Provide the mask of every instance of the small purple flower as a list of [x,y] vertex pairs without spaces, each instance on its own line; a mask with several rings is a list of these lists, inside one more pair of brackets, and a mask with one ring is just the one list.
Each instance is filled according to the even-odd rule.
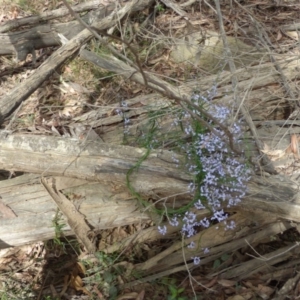
[[194,248],[195,248],[195,242],[193,241],[186,247],[191,249]]
[[231,230],[235,228],[236,226],[235,222],[232,220],[228,223],[226,222],[228,221],[224,221],[225,226],[225,230],[227,230],[231,229]]
[[209,220],[205,217],[204,219],[199,222],[199,226],[200,225],[204,227],[207,228],[211,225],[210,224]]
[[200,263],[200,258],[198,257],[190,257],[193,259],[194,263],[194,265],[199,265]]
[[128,107],[128,105],[126,101],[124,100],[121,101],[121,106],[124,107]]
[[169,224],[174,227],[176,227],[180,224],[179,223],[177,219],[177,216],[173,217],[170,221],[169,219]]
[[222,210],[216,211],[214,213],[212,218],[211,216],[211,220],[217,220],[219,222],[226,220],[228,217],[228,215],[224,213],[223,208]]
[[[210,120],[206,120],[213,129],[205,132],[198,132],[198,125],[194,123],[192,116],[189,112],[183,111],[178,114],[174,124],[182,126],[185,134],[192,138],[189,141],[179,148],[186,153],[187,162],[186,167],[189,173],[195,176],[195,181],[190,183],[188,187],[189,193],[200,197],[194,202],[194,207],[199,210],[207,208],[213,210],[213,215],[210,219],[206,218],[198,221],[195,212],[187,211],[183,217],[177,216],[169,220],[170,225],[175,226],[179,225],[177,218],[182,218],[182,234],[186,237],[190,237],[196,234],[200,226],[207,228],[210,226],[211,221],[224,222],[225,226],[225,230],[233,229],[235,225],[234,221],[225,221],[229,217],[223,210],[224,204],[228,207],[238,204],[245,195],[247,190],[247,182],[250,178],[251,169],[247,169],[242,156],[236,157],[232,152],[229,146],[229,138],[219,125]],[[201,111],[197,106],[207,110],[219,123],[227,127],[232,136],[234,144],[242,149],[242,141],[243,129],[241,121],[229,122],[232,116],[233,108],[212,103],[212,99],[217,95],[217,86],[215,83],[209,91],[204,95],[197,93],[193,93],[191,100],[195,107],[190,107],[191,111],[200,118],[203,118]],[[200,264],[200,257],[194,257],[194,264]],[[166,228],[158,228],[162,234],[166,234]],[[190,248],[194,245],[192,241],[187,247]],[[209,250],[206,248],[202,251],[206,254]],[[179,162],[172,158],[177,163]]]
[[196,234],[195,225],[196,224],[183,224],[182,230],[182,234],[188,237],[188,238]]
[[183,221],[190,224],[194,224],[196,220],[196,214],[192,212],[186,212],[185,214],[185,218],[184,216]]
[[195,191],[196,186],[194,182],[191,182],[188,187],[189,192],[191,192],[191,193]]
[[203,250],[204,254],[208,254],[210,252],[208,248],[204,248]]
[[159,226],[158,225],[158,230],[160,234],[165,235],[167,232],[167,227],[164,225],[163,227]]
[[201,200],[198,200],[198,201],[194,203],[195,208],[199,210],[204,209],[205,209],[205,207],[201,202]]

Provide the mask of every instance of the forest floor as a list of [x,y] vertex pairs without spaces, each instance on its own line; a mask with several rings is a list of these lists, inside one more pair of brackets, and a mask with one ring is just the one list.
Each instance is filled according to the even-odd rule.
[[[173,241],[182,239],[180,233],[149,243],[142,243],[123,253],[106,254],[99,252],[93,259],[86,254],[75,238],[64,237],[60,234],[64,226],[57,221],[53,220],[53,229],[58,233],[55,239],[15,248],[4,249],[0,251],[0,299],[133,299],[138,300],[149,299],[168,299],[172,300],[197,299],[274,299],[275,292],[281,289],[290,278],[293,286],[281,299],[297,299],[300,294],[300,285],[298,271],[292,265],[278,273],[272,265],[273,276],[258,273],[244,280],[232,279],[221,279],[216,276],[207,276],[223,268],[229,268],[232,264],[248,260],[250,255],[258,255],[262,257],[271,250],[275,250],[300,241],[300,234],[295,227],[258,244],[255,248],[249,247],[217,258],[208,265],[193,269],[190,273],[183,271],[148,282],[138,284],[133,287],[126,287],[126,272],[132,265],[144,262],[149,258],[166,249]],[[79,120],[82,115],[101,107],[121,104],[124,100],[150,94],[150,89],[107,71],[97,68],[77,57],[54,73],[52,77],[27,99],[16,113],[10,127],[15,132],[25,132],[38,135],[72,136],[68,126],[73,120]],[[151,34],[147,37],[139,27],[153,12],[153,7],[145,9],[138,15],[133,15],[116,32],[124,34],[134,48],[139,49],[138,54],[143,68],[163,77],[181,84],[208,74],[195,65],[188,66],[169,60],[170,49],[160,46],[155,34],[162,34],[167,37],[188,34],[190,24],[195,27],[199,26],[204,30],[219,31],[219,25],[213,1],[196,1],[185,7],[185,1],[173,1],[184,10],[188,22],[171,8],[158,1],[155,5]],[[268,34],[274,52],[289,54],[289,49],[300,42],[297,30],[281,31],[282,27],[296,22],[300,16],[300,5],[292,1],[278,1],[250,1],[222,1],[221,5],[226,35],[239,37],[245,44],[255,46],[259,44],[250,15],[254,16]],[[25,61],[17,62],[14,57],[1,57],[0,71],[1,97],[33,73],[56,48],[36,50],[37,61],[33,62],[30,54]],[[60,8],[65,5],[59,1],[18,0],[8,1],[0,2],[0,27],[8,21]],[[103,230],[98,233],[99,244],[111,245],[124,239],[144,228],[152,226],[153,222],[148,221],[143,224],[134,224],[118,228]],[[95,39],[88,43],[91,50],[98,51],[101,46]],[[114,47],[122,52],[124,46],[120,41],[114,40]],[[107,129],[102,127],[94,129],[95,134],[100,135]],[[58,22],[69,22],[73,17],[65,16]],[[74,5],[78,2],[71,0],[69,4]]]

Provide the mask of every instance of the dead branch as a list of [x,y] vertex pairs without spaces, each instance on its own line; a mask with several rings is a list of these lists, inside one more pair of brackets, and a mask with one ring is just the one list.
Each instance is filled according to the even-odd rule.
[[257,147],[261,155],[261,159],[260,160],[263,168],[268,172],[272,174],[276,174],[277,173],[272,164],[270,160],[262,151],[263,145],[259,139],[256,132],[256,128],[250,115],[239,96],[240,91],[238,88],[238,80],[236,74],[236,69],[232,54],[227,41],[225,30],[223,24],[223,19],[221,11],[220,4],[219,0],[215,0],[221,34],[222,39],[227,58],[228,58],[229,67],[232,74],[232,88],[234,92],[233,97],[236,107],[241,110],[242,114],[246,121],[250,129],[254,139]]
[[[234,233],[227,231],[221,233],[222,228],[210,227],[215,229],[213,230],[207,229],[203,232],[192,239],[188,239],[194,241],[197,246],[193,249],[189,249],[185,247],[188,245],[189,241],[185,241],[185,246],[181,242],[177,242],[166,250],[145,262],[135,266],[135,269],[142,270],[146,276],[140,280],[144,282],[151,279],[155,279],[181,271],[185,271],[187,268],[194,269],[195,267],[193,263],[184,264],[182,252],[185,251],[185,255],[188,261],[190,261],[192,256],[197,256],[201,257],[201,265],[207,264],[215,260],[225,253],[230,253],[248,245],[245,239],[251,244],[255,244],[273,235],[283,232],[292,227],[286,222],[280,222],[266,225],[263,229],[258,228],[252,229],[248,226],[252,221],[242,214],[235,218],[239,228],[244,228],[240,233],[237,229]],[[141,281],[133,281],[127,285],[132,287]],[[259,265],[261,266],[265,264],[262,261],[261,264],[253,265],[253,271]],[[207,253],[205,255],[203,249],[207,247],[211,250]],[[211,279],[216,274],[211,274],[210,277]],[[224,243],[226,239],[229,243]],[[273,222],[270,218],[269,223]],[[233,278],[236,276],[232,276],[228,278]],[[239,270],[243,270],[242,266]],[[182,250],[182,245],[185,249]],[[251,269],[251,264],[248,265]],[[177,252],[173,250],[178,249]]]
[[54,178],[48,179],[42,177],[41,182],[44,187],[54,201],[57,206],[66,218],[68,223],[78,239],[81,241],[88,251],[90,253],[95,253],[96,249],[96,245],[93,243],[91,241],[88,237],[89,234],[92,229],[88,224],[85,216],[81,213],[79,211],[76,207],[70,200],[66,198],[66,196],[57,189],[56,185],[56,181]]
[[[19,135],[11,135],[6,137],[1,135],[1,156],[6,159],[0,162],[0,169],[21,171],[31,173],[39,173],[39,174],[71,177],[94,181],[116,182],[121,186],[126,187],[126,174],[137,162],[145,153],[146,149],[117,145],[112,145],[94,141],[87,141],[84,145],[78,140],[47,136]],[[157,194],[157,199],[172,194],[180,194],[185,193],[189,198],[186,186],[191,179],[189,175],[178,171],[177,165],[174,161],[174,154],[183,165],[182,157],[168,151],[160,151],[152,151],[138,172],[139,176],[133,175],[132,178],[133,185],[136,190],[141,193],[151,194],[150,190]]]
[[[70,12],[65,8],[61,8],[51,11],[41,12],[39,15],[26,17],[24,18],[6,21],[5,23],[0,26],[0,33],[3,33],[11,31],[21,27],[30,25],[31,26],[48,21],[62,17],[66,16]],[[80,12],[93,10],[97,10],[103,6],[103,1],[99,0],[94,0],[82,3],[79,3],[71,8],[76,12]],[[109,6],[114,4],[110,2]]]
[[[4,34],[0,34],[0,55],[16,55],[17,60],[21,61],[25,60],[28,54],[32,54],[35,58],[35,50],[48,47],[61,45],[60,39],[57,37],[58,32],[70,40],[82,31],[85,27],[76,21],[70,21],[72,22],[57,24],[50,24],[40,25],[30,29]],[[98,19],[100,20],[109,15],[113,11],[113,6],[106,6],[95,11],[90,12],[82,18],[89,24]]]

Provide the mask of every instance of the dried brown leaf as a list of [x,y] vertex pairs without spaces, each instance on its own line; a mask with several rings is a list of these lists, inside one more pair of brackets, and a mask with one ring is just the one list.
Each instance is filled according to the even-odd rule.
[[218,283],[224,287],[231,287],[236,285],[238,283],[235,281],[223,279],[219,279],[221,280],[218,280]]

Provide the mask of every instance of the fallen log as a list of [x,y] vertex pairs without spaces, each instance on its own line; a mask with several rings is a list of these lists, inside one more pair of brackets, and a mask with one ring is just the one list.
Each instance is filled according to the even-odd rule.
[[[12,179],[0,182],[0,203],[4,205],[14,213],[15,217],[8,218],[0,208],[0,249],[6,248],[12,246],[18,246],[38,241],[50,239],[56,237],[54,220],[58,212],[57,206],[52,200],[50,195],[41,184],[41,175],[29,174]],[[88,218],[88,223],[92,226],[91,231],[116,227],[124,225],[137,223],[149,220],[149,216],[143,213],[138,209],[136,201],[132,199],[131,195],[127,192],[119,189],[117,185],[94,182],[88,182],[84,180],[62,177],[55,177],[58,189],[70,196],[74,195],[74,200],[70,201],[79,207],[80,212]],[[63,229],[63,236],[75,235],[73,231],[69,225],[65,217],[61,215],[58,220],[59,224],[65,225]]]
[[[22,222],[27,238],[25,239],[17,219],[6,220],[2,218],[0,237],[8,245],[14,245],[37,240],[53,237],[54,231],[49,227],[54,213],[51,198],[43,191],[40,196],[41,188],[38,178],[42,176],[61,176],[72,178],[74,183],[81,186],[86,185],[80,192],[73,192],[82,195],[86,195],[90,185],[96,188],[94,192],[97,198],[101,199],[95,208],[83,212],[89,222],[95,227],[112,227],[136,222],[140,220],[141,212],[138,207],[144,212],[144,218],[149,219],[144,207],[140,206],[139,200],[129,192],[126,182],[127,172],[145,155],[146,149],[108,144],[96,141],[87,141],[83,144],[75,139],[21,135],[10,135],[6,137],[2,135],[0,146],[0,169],[38,174],[31,188],[36,189],[39,196],[35,196],[32,190],[26,191],[30,186],[27,181],[21,186],[15,185],[10,192],[12,182],[18,183],[18,178],[1,182],[0,194],[5,205],[9,206],[19,216],[21,208],[27,210],[29,201],[31,213],[26,215]],[[149,155],[129,178],[131,185],[141,196],[145,200],[159,201],[165,198],[165,205],[179,207],[192,200],[192,196],[188,191],[188,185],[193,178],[186,171],[184,165],[184,158],[170,151],[160,150],[152,150]],[[300,222],[300,194],[295,184],[283,176],[277,174],[264,179],[254,176],[248,185],[247,195],[239,205],[233,208],[233,211],[249,211],[253,213],[253,218],[255,221],[255,213],[262,211],[273,217]],[[10,240],[8,232],[14,232],[21,237],[15,242],[16,236]],[[129,209],[121,213],[125,201]],[[44,224],[37,226],[37,225],[42,216]],[[32,231],[28,235],[27,221]],[[100,222],[97,226],[97,215],[100,216]],[[35,232],[34,226],[43,233]],[[57,187],[59,191],[67,187]],[[179,167],[174,158],[179,161]],[[33,218],[37,218],[34,225]],[[20,196],[16,199],[16,193]],[[104,208],[103,203],[108,204]],[[17,204],[19,208],[13,207]],[[113,211],[117,212],[116,216]]]
[[[144,156],[147,150],[143,149],[119,145],[115,145],[94,141],[88,141],[84,144],[79,140],[47,136],[21,135],[10,135],[6,137],[1,135],[0,162],[0,169],[14,171],[43,174],[43,176],[63,176],[77,178],[86,180],[106,182],[119,185],[126,186],[126,174],[128,170],[135,166],[138,160]],[[185,164],[183,158],[169,151],[163,150],[153,150],[140,167],[137,175],[133,174],[131,179],[134,187],[139,193],[146,193],[152,190],[158,196],[167,196],[169,192],[176,194],[178,193],[187,192],[186,184],[193,178],[185,172],[178,172],[178,169]],[[178,166],[175,159],[180,161]]]
[[[22,26],[30,26],[47,22],[47,21],[66,16],[70,13],[67,8],[64,7],[50,11],[40,12],[39,15],[35,15],[26,17],[19,19],[15,19],[4,22],[0,27],[0,33],[3,33],[18,29]],[[98,0],[94,0],[82,3],[79,3],[71,8],[78,13],[86,11],[95,10],[102,9],[100,8],[107,9],[103,6],[102,1]],[[29,38],[28,42],[32,42],[34,40],[34,36],[29,34]],[[2,44],[0,46],[0,53],[4,53],[1,51],[6,51]],[[70,23],[63,24],[70,30],[71,28]],[[1,40],[5,35],[0,35]],[[62,25],[60,29],[64,30]],[[56,24],[53,24],[54,28],[55,28]],[[30,32],[30,29],[26,31],[26,32]],[[111,2],[109,6],[113,4]],[[64,34],[64,32],[58,31]],[[51,36],[47,36],[48,39]],[[85,18],[86,16],[82,17]],[[9,43],[12,44],[14,43]]]

